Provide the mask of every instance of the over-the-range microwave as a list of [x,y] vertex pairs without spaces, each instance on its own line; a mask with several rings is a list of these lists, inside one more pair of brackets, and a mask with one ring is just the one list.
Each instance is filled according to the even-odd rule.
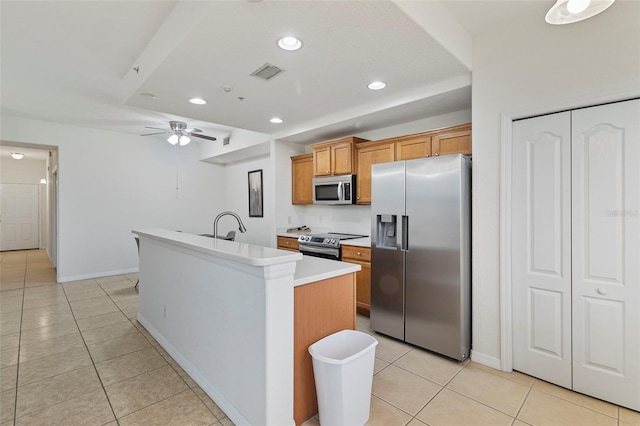
[[313,203],[318,204],[335,205],[352,204],[356,203],[356,175],[338,175],[340,176],[317,177],[313,179]]

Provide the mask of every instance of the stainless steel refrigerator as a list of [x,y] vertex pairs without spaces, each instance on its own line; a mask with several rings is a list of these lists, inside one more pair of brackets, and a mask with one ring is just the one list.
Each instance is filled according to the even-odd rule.
[[372,270],[370,323],[373,330],[458,360],[465,360],[469,355],[471,341],[470,288],[471,259],[470,252],[470,158],[457,154],[372,165],[372,233]]

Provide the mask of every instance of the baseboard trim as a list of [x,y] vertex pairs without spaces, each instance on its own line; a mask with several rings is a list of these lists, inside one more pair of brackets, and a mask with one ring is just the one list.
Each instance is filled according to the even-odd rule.
[[126,269],[101,272],[64,277],[58,277],[57,280],[59,283],[63,283],[73,281],[77,281],[81,280],[98,278],[103,277],[116,275],[120,275],[139,272],[139,268],[130,268]]
[[501,370],[501,361],[499,358],[495,357],[479,352],[472,350],[471,353],[471,360],[480,364],[499,370]]

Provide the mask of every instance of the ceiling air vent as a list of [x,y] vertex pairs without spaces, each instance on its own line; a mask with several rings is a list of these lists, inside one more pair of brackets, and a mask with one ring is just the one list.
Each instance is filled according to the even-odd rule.
[[283,72],[285,71],[280,68],[267,63],[264,64],[264,65],[252,73],[251,72],[251,76],[258,77],[268,81]]

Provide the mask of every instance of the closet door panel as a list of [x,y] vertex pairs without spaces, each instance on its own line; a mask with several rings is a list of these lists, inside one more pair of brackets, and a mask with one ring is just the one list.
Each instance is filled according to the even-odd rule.
[[571,387],[571,264],[570,243],[571,239],[570,208],[570,113],[566,112],[519,121],[513,124],[512,240],[512,289],[513,315],[514,369],[565,387]]
[[636,100],[572,111],[572,195],[573,351],[573,390],[638,410],[640,409],[640,175],[640,100]]

